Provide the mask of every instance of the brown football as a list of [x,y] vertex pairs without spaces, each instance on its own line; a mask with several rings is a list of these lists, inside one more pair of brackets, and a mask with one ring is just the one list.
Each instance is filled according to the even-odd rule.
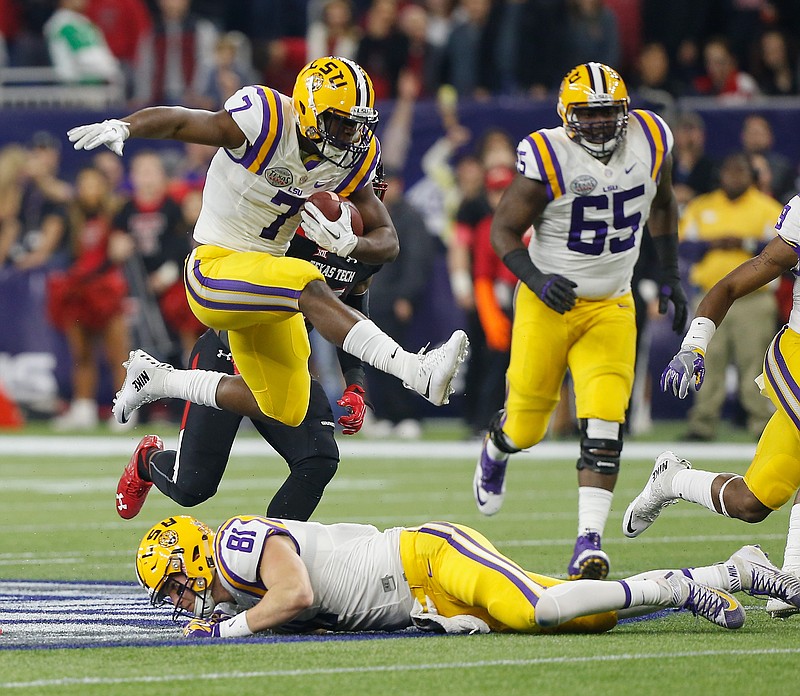
[[343,203],[350,208],[352,228],[355,235],[360,236],[363,234],[363,221],[357,208],[352,202],[332,191],[325,191],[312,194],[307,200],[319,209],[324,216],[329,220],[334,221],[338,220],[341,213],[340,203]]

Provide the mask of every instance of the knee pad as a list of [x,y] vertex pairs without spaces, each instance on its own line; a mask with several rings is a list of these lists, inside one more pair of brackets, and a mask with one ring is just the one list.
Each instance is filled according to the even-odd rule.
[[513,454],[521,451],[502,430],[502,424],[505,417],[505,410],[499,410],[491,419],[488,429],[489,435],[494,445],[501,451],[508,454]]
[[585,434],[585,421],[581,422],[584,434],[581,439],[580,446],[581,455],[576,464],[577,470],[588,469],[604,475],[614,475],[619,472],[620,464],[620,456],[623,445],[621,429],[620,427],[619,439],[608,439],[588,438]]

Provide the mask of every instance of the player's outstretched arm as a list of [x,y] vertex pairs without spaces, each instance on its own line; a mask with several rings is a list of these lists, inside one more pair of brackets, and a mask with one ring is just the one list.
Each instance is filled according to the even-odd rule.
[[230,114],[224,110],[213,112],[182,107],[158,106],[142,109],[120,120],[112,119],[97,123],[78,126],[68,131],[67,135],[76,150],[84,149],[91,150],[104,145],[121,156],[126,139],[132,137],[150,139],[169,139],[234,149],[244,144],[245,136]]

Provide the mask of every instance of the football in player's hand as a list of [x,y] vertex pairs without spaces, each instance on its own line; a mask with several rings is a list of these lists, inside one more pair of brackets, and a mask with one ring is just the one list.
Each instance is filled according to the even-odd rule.
[[357,208],[352,202],[332,191],[313,193],[307,200],[320,210],[320,211],[328,220],[333,221],[338,220],[341,214],[340,203],[346,204],[350,211],[352,228],[355,235],[360,237],[363,233],[363,220]]

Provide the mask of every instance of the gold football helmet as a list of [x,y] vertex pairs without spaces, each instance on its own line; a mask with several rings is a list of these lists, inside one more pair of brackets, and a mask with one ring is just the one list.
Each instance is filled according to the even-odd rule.
[[293,104],[298,121],[301,135],[313,143],[322,157],[344,168],[352,167],[357,159],[368,151],[378,120],[378,113],[374,108],[374,89],[369,76],[357,63],[345,58],[330,56],[314,60],[302,69],[297,77],[292,94]]
[[563,78],[559,91],[557,110],[567,134],[595,158],[601,159],[610,156],[625,136],[628,120],[629,95],[625,84],[618,72],[608,66],[597,62],[590,62],[576,66]]
[[[214,606],[210,591],[210,587],[217,569],[212,554],[213,542],[215,534],[211,528],[190,516],[176,516],[163,520],[151,528],[142,539],[136,557],[136,571],[139,582],[148,593],[153,607],[168,602],[172,582],[169,577],[180,573],[186,577],[186,582],[178,582],[179,600],[187,590],[191,590],[195,596],[193,616],[208,618],[213,611]],[[177,600],[172,619],[187,613]]]

